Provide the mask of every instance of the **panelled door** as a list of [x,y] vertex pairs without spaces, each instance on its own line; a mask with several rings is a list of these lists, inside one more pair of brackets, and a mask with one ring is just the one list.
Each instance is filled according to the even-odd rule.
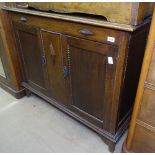
[[24,74],[23,85],[27,84],[32,88],[44,94],[48,95],[48,87],[49,89],[48,78],[47,67],[45,54],[43,49],[42,46],[39,28],[23,23],[12,22],[16,33],[17,43],[20,53],[20,55],[22,59],[22,63],[24,70]]
[[70,105],[70,109],[85,119],[99,127],[104,127],[104,119],[109,115],[109,111],[111,104],[113,93],[114,79],[117,60],[117,47],[110,45],[105,44],[87,40],[83,39],[65,36],[63,38],[63,50],[66,54],[65,55],[65,61],[68,71],[68,82],[70,85],[70,96],[71,100]]

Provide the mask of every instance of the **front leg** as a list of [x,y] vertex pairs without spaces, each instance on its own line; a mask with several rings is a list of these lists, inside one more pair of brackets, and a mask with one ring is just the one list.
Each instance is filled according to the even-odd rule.
[[115,150],[116,143],[113,142],[107,139],[103,136],[101,136],[101,137],[105,144],[106,143],[108,146],[108,148],[111,153],[113,153]]
[[29,97],[30,97],[32,93],[30,90],[26,89],[25,88],[26,96]]

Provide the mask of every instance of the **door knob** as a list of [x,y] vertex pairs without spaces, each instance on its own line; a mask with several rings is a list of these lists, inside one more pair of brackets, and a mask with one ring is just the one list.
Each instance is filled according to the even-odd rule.
[[27,20],[27,18],[25,17],[21,17],[20,19],[22,22],[26,22]]
[[40,61],[42,61],[42,65],[45,65],[46,64],[46,60],[45,56],[42,56],[42,60]]

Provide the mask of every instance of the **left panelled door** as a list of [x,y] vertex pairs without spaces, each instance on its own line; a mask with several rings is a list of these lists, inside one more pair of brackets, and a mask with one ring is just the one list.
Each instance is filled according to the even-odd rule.
[[24,71],[23,72],[23,81],[22,85],[26,87],[27,86],[33,89],[46,95],[50,94],[49,93],[49,88],[48,84],[49,82],[47,70],[46,59],[44,51],[42,47],[41,41],[40,30],[38,27],[33,26],[23,23],[13,22],[14,29],[16,34],[17,42],[17,44],[19,51],[21,59],[22,60],[21,63],[23,66]]

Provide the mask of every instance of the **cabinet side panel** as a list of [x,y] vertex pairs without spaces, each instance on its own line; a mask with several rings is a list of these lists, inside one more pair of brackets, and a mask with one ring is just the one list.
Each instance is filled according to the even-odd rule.
[[9,13],[5,11],[1,10],[0,14],[2,30],[2,36],[4,43],[5,52],[5,56],[7,60],[8,65],[7,68],[7,72],[10,74],[9,79],[10,82],[7,82],[11,88],[12,88],[16,91],[22,90],[20,83],[21,81],[21,68],[20,68],[18,56],[16,46],[14,33],[10,18]]
[[136,93],[139,77],[141,69],[142,61],[143,59],[146,42],[147,35],[148,33],[149,25],[147,25],[142,31],[142,29],[135,34],[131,39],[129,46],[128,56],[127,60],[126,69],[126,73],[124,81],[124,85],[122,93],[119,107],[118,120],[118,129],[125,119],[130,113],[131,112],[134,101],[134,100]]

